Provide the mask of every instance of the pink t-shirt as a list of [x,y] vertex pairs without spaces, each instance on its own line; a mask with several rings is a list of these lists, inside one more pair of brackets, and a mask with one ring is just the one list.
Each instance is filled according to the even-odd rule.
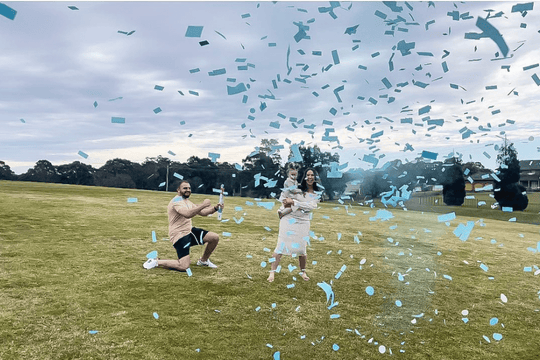
[[196,206],[188,199],[184,199],[179,196],[175,196],[170,202],[167,207],[169,224],[169,237],[170,241],[174,244],[177,240],[191,232],[192,224],[191,218],[187,218],[179,214],[177,210],[184,209],[190,209]]

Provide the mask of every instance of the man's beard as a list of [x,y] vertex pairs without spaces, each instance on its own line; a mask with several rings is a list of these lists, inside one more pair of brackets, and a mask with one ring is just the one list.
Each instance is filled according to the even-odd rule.
[[187,195],[185,192],[181,194],[182,197],[186,199],[189,198],[190,194],[191,193],[187,193]]

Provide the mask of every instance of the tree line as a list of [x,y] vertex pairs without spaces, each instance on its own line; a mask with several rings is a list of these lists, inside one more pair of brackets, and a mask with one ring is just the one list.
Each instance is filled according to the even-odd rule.
[[[263,139],[255,151],[245,157],[240,164],[231,164],[227,162],[215,162],[211,159],[192,156],[184,163],[175,161],[163,156],[148,157],[141,163],[119,158],[109,160],[99,168],[77,161],[68,164],[54,165],[49,160],[40,160],[24,174],[16,175],[6,163],[0,163],[0,180],[27,181],[124,188],[164,191],[175,191],[181,180],[189,180],[193,193],[211,194],[223,184],[226,192],[230,195],[266,198],[279,196],[286,175],[279,150],[284,148],[278,145],[276,140]],[[350,178],[346,175],[339,178],[333,177],[331,163],[339,164],[339,155],[323,151],[317,146],[298,145],[297,149],[301,155],[301,161],[298,161],[302,168],[299,175],[307,168],[313,168],[318,172],[327,197],[333,199],[344,190]],[[288,159],[298,159],[290,148]]]
[[[162,156],[148,158],[141,164],[118,158],[107,161],[105,165],[97,169],[78,161],[63,165],[56,166],[45,160],[41,160],[24,174],[15,175],[6,164],[0,162],[0,179],[139,189],[166,191],[175,191],[182,179],[189,180],[194,193],[211,194],[223,184],[228,195],[264,198],[279,196],[286,175],[279,150],[283,148],[274,140],[263,139],[255,151],[244,158],[241,165],[215,162],[208,158],[190,157],[184,164]],[[362,183],[360,196],[378,198],[392,189],[410,191],[417,187],[427,191],[432,185],[442,185],[443,201],[448,206],[460,206],[465,202],[465,179],[476,174],[495,174],[496,180],[493,189],[495,199],[501,207],[511,207],[515,210],[524,210],[529,205],[524,186],[519,184],[520,168],[516,150],[512,144],[505,143],[499,150],[497,161],[499,165],[495,173],[478,162],[463,163],[461,159],[453,157],[441,161],[427,162],[419,158],[414,162],[403,163],[399,160],[387,162],[381,169],[365,171],[359,170],[340,173],[336,168],[339,163],[339,155],[323,151],[317,146],[299,145],[296,153],[291,146],[287,160],[302,158],[299,162],[303,168],[299,175],[307,168],[314,168],[319,174],[326,198],[332,200],[343,194],[348,182],[356,180]]]

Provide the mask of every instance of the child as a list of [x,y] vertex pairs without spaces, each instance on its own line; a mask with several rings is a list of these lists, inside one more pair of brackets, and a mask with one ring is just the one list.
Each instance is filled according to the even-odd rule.
[[[289,163],[287,166],[287,178],[284,183],[283,190],[282,198],[287,198],[293,195],[298,194],[302,192],[298,187],[297,176],[298,178],[298,165],[294,163]],[[280,219],[284,216],[292,212],[292,208],[290,207],[286,208],[282,205],[278,211],[278,215]]]

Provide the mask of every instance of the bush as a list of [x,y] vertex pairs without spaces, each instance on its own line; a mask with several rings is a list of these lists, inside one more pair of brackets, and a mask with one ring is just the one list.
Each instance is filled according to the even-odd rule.
[[525,192],[526,188],[524,186],[517,183],[513,183],[501,186],[499,191],[494,191],[495,198],[499,204],[501,209],[504,207],[512,207],[514,211],[522,211],[526,209],[528,205],[528,198]]

